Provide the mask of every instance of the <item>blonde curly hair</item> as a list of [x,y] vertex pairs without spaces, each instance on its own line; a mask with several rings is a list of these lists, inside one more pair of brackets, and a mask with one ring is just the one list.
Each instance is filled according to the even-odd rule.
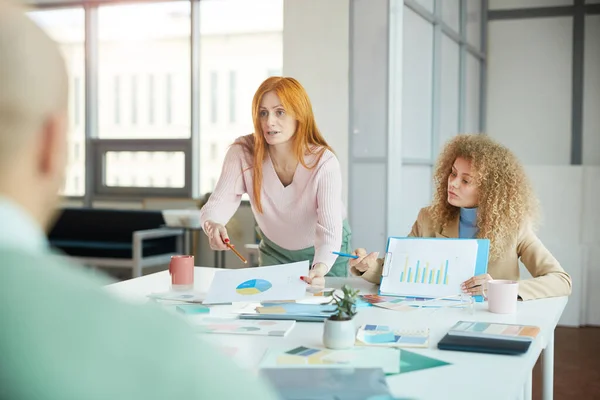
[[477,214],[478,238],[490,239],[490,260],[496,260],[516,238],[521,228],[526,224],[533,226],[538,222],[538,202],[522,165],[517,158],[510,150],[483,134],[457,135],[447,142],[436,163],[434,174],[435,191],[430,209],[430,213],[435,227],[442,229],[458,216],[460,209],[447,202],[448,178],[456,158],[460,157],[470,161],[474,184],[477,188],[479,201]]

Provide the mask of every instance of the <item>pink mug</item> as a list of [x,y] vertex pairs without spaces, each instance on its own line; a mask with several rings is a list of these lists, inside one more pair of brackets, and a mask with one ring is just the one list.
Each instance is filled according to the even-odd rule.
[[194,256],[188,255],[177,255],[172,257],[169,266],[169,272],[171,276],[173,290],[189,290],[193,289],[194,283]]
[[518,282],[509,280],[492,280],[487,282],[487,289],[483,289],[483,296],[487,299],[489,311],[493,313],[506,314],[516,313],[518,294]]

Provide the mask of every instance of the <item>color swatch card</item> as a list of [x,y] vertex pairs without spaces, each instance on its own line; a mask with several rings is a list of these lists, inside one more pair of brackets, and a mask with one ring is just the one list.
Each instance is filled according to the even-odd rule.
[[464,321],[460,321],[450,329],[448,334],[454,336],[478,337],[485,338],[524,341],[533,341],[538,335],[540,331],[540,327],[512,324],[490,323],[482,322]]
[[356,340],[357,345],[369,346],[388,347],[427,348],[429,344],[429,328],[413,330],[403,329],[397,329],[384,325],[373,325],[367,324],[360,327],[357,333]]
[[202,318],[194,321],[195,328],[196,332],[203,333],[234,334],[256,335],[269,336],[285,336],[291,331],[295,324],[295,321],[252,320],[229,319],[219,318]]
[[307,284],[299,278],[308,275],[309,267],[309,261],[300,262],[263,267],[236,269],[229,269],[217,270],[203,304],[217,304],[237,302],[257,302],[275,300],[297,300],[305,297]]
[[486,273],[487,269],[489,249],[489,240],[485,239],[417,238],[390,237],[388,241],[379,294],[436,298],[461,294],[460,284],[474,276]]
[[300,367],[307,368],[338,368],[342,367],[355,368],[382,368],[384,372],[392,374],[399,373],[400,369],[400,350],[392,348],[379,348],[357,347],[346,350],[332,350],[320,348],[313,348],[302,346],[281,350],[270,348],[259,365],[262,368],[296,368]]

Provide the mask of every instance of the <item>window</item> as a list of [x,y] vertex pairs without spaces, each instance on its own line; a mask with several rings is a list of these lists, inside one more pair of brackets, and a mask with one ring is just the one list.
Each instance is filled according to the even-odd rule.
[[445,143],[459,133],[480,132],[483,127],[481,111],[481,79],[485,69],[485,53],[481,52],[482,34],[481,23],[486,3],[479,0],[445,0],[441,1],[425,0],[407,0],[403,2],[403,13],[391,12],[392,42],[390,49],[390,77],[392,96],[387,113],[393,115],[401,107],[401,119],[392,118],[391,131],[401,130],[401,145],[389,155],[396,157],[396,152],[401,152],[400,169],[400,179],[404,186],[411,188],[411,196],[401,200],[401,207],[396,208],[394,219],[398,219],[397,227],[410,227],[418,210],[430,201],[433,189],[432,175],[435,161]]
[[81,110],[83,102],[82,97],[83,90],[81,82],[81,77],[75,77],[73,83],[73,90],[72,103],[74,118],[74,124],[77,128],[77,126],[81,125]]
[[466,27],[467,39],[468,43],[474,46],[478,50],[480,50],[482,41],[481,31],[482,17],[482,6],[481,1],[467,1],[466,4],[467,8],[466,13]]
[[[254,93],[265,77],[265,71],[281,76],[282,59],[283,0],[204,0],[193,3],[199,7],[199,13],[191,13],[192,1],[91,2],[84,8],[68,8],[67,0],[58,0],[52,3],[65,9],[32,11],[29,15],[61,45],[70,73],[69,165],[63,193],[73,196],[82,196],[86,187],[93,189],[84,199],[87,206],[100,197],[192,196],[198,196],[211,190],[220,173],[225,153],[235,138],[253,132],[251,104]],[[83,180],[87,175],[94,180],[88,184]],[[91,147],[86,149],[86,133]],[[198,66],[198,71],[192,71],[191,66]],[[94,73],[85,76],[86,69]]]
[[433,38],[434,34],[433,25],[416,13],[405,7],[404,14],[404,46],[403,86],[402,98],[411,100],[402,102],[403,111],[402,134],[403,149],[402,154],[404,158],[421,159],[429,159],[431,155],[432,115],[432,82],[433,60]]
[[218,74],[216,71],[212,71],[210,75],[210,90],[211,96],[210,113],[211,123],[216,125],[218,117]]
[[[191,36],[190,9],[190,2],[184,1],[172,1],[174,2],[107,5],[98,6],[98,97],[100,106],[98,110],[98,139],[131,139],[189,138],[191,134],[190,71],[190,40]],[[127,115],[121,115],[119,127],[110,122],[110,106],[116,103],[111,100],[111,91],[109,78],[117,75],[121,75],[120,86],[121,100],[117,102]],[[156,120],[146,101],[153,97],[166,99],[166,122],[161,129],[147,129],[146,121]],[[163,77],[163,82],[156,81],[146,88],[148,75],[156,77]],[[157,91],[158,87],[164,88],[164,94]]]
[[448,140],[459,133],[459,120],[460,108],[459,104],[460,96],[460,49],[459,44],[446,35],[442,33],[441,46],[441,55],[440,60],[441,64],[440,101],[440,119],[438,148],[434,149],[434,157],[436,157],[443,144]]
[[236,71],[230,71],[229,74],[229,123],[235,123],[236,121]]
[[114,80],[114,97],[113,101],[114,107],[114,121],[115,125],[119,125],[121,121],[120,112],[120,100],[121,96],[120,83],[120,77],[115,75]]
[[199,142],[200,150],[199,167],[199,190],[201,195],[213,190],[221,172],[223,159],[230,146],[237,137],[249,134],[254,131],[251,110],[252,99],[259,86],[270,74],[281,76],[283,61],[283,0],[202,0],[200,4],[200,60],[202,73],[200,79],[200,103],[199,107],[200,133]]
[[166,107],[165,112],[165,120],[167,125],[170,125],[172,122],[172,74],[167,74],[165,80],[165,103]]
[[74,123],[69,125],[68,140],[69,153],[65,184],[62,191],[62,195],[73,196],[84,196],[84,185],[80,182],[78,177],[84,176],[85,164],[85,157],[76,157],[74,153],[77,146],[83,148],[85,144],[85,125],[82,117],[84,108],[84,97],[83,78],[85,74],[84,40],[85,34],[85,24],[84,12],[82,8],[66,8],[58,10],[33,11],[28,13],[29,17],[35,22],[54,40],[58,43],[65,59],[69,76],[71,99],[69,112]]
[[463,131],[466,133],[481,133],[480,122],[480,78],[481,74],[480,69],[481,68],[479,60],[470,54],[468,54],[466,64],[466,86],[465,94],[466,100],[464,117],[465,121]]
[[276,76],[282,76],[282,69],[280,68],[276,68],[272,69],[268,69],[267,72],[267,77]]
[[218,148],[217,144],[215,143],[211,143],[211,147],[210,156],[212,161],[216,161],[217,160]]
[[454,32],[459,33],[460,31],[460,0],[446,0],[441,3],[442,9],[442,19]]
[[80,153],[81,143],[75,143],[73,149],[74,147],[73,155],[73,159],[75,162],[79,161],[81,156]]
[[132,75],[131,80],[131,124],[136,126],[137,122],[138,103],[137,100],[138,91],[137,82],[137,77]]
[[180,188],[184,187],[185,179],[185,156],[183,152],[172,152],[172,158],[167,157],[167,152],[131,151],[107,151],[104,156],[105,160],[104,165],[104,185],[111,187],[147,187]]
[[155,124],[154,123],[154,111],[155,113],[154,106],[155,99],[154,88],[154,77],[155,76],[151,75],[148,78],[148,123],[151,125]]

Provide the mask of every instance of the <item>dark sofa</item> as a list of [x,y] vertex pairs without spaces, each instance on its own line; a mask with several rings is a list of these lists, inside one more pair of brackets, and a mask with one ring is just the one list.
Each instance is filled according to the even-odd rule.
[[182,233],[180,229],[165,228],[162,212],[154,210],[125,210],[86,208],[64,208],[49,234],[50,245],[88,265],[107,267],[131,267],[133,277],[140,276],[144,267],[168,264],[171,254],[181,254]]

